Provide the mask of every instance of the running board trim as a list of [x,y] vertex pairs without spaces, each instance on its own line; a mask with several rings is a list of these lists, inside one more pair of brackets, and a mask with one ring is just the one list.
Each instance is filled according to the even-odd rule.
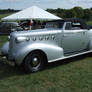
[[88,54],[86,53],[91,53],[92,51],[92,50],[84,52],[77,54],[76,54],[69,56],[65,56],[61,58],[52,60],[47,61],[50,62],[48,63],[57,61],[70,58],[75,57],[81,55]]

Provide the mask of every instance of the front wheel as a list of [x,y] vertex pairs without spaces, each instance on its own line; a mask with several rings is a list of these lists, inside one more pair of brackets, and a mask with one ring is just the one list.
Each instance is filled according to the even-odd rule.
[[25,69],[28,73],[35,72],[37,72],[41,70],[45,67],[46,63],[46,59],[45,55],[41,52],[37,51],[33,51],[35,52],[30,53],[25,59],[24,65]]

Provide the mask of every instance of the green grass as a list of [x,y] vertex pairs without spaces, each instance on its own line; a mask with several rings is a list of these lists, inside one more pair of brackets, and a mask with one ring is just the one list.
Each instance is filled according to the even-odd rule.
[[11,14],[13,13],[8,13],[10,14],[0,14],[0,22],[2,17],[3,18],[10,15]]
[[[89,55],[85,55],[81,57],[76,57],[72,59],[69,59],[58,62],[53,63],[49,64],[47,68],[44,70],[40,72],[31,74],[25,74],[25,73],[21,68],[17,68],[10,64],[5,62],[1,57],[0,60],[0,92],[92,92],[92,57],[89,56]],[[1,36],[0,39],[0,45],[1,45],[6,41],[6,37]],[[68,62],[69,61],[71,62]]]
[[[0,48],[1,48],[3,44],[7,41],[8,37],[6,36],[0,36]],[[1,50],[0,52],[1,54]]]
[[6,43],[7,38],[8,40],[7,36],[0,36],[0,48],[5,41]]

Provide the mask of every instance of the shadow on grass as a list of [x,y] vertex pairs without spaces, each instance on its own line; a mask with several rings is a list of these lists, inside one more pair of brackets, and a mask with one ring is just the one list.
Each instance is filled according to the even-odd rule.
[[16,67],[15,66],[8,63],[1,59],[0,60],[0,80],[4,79],[5,78],[17,75],[24,75],[25,74],[22,68]]
[[[24,75],[27,73],[25,73],[23,68],[18,67],[14,67],[14,65],[12,65],[8,63],[7,63],[0,58],[0,80],[4,79],[5,78],[18,75],[18,76],[20,75]],[[87,55],[83,55],[75,57],[68,59],[58,61],[51,63],[49,63],[46,69],[51,69],[59,66],[68,64],[72,62],[77,62],[75,61],[81,60],[90,56],[92,56],[92,54],[85,54]]]

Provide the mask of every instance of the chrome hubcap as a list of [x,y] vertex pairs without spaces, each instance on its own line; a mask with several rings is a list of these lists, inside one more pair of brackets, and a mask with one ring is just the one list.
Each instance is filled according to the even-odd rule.
[[34,57],[32,61],[32,63],[33,67],[39,66],[38,65],[40,62],[39,58],[35,57]]

